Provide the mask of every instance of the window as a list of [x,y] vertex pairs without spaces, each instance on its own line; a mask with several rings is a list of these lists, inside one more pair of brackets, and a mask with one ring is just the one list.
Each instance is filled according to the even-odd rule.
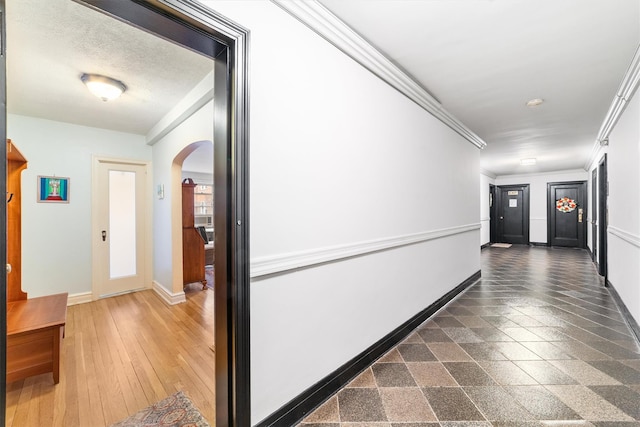
[[208,232],[213,230],[213,185],[209,184],[198,184],[194,190],[194,205],[195,227],[202,226],[206,227]]

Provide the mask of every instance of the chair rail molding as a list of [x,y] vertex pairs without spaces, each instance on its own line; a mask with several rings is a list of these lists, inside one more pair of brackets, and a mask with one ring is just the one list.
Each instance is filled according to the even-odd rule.
[[480,223],[465,225],[405,235],[329,247],[297,252],[257,258],[251,260],[251,278],[256,279],[261,277],[330,262],[333,262],[356,256],[400,247],[478,230],[482,227]]
[[607,230],[610,234],[615,236],[639,248],[640,248],[640,236],[630,233],[616,227],[609,225],[607,228]]
[[397,66],[330,11],[318,2],[314,0],[304,1],[270,0],[277,5],[377,76],[406,96],[467,140],[480,149],[486,147],[486,143],[478,136],[444,108],[431,94]]

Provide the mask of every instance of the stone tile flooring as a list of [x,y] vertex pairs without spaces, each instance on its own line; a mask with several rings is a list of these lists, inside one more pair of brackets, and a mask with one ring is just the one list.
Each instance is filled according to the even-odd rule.
[[567,426],[624,427],[640,426],[640,348],[584,250],[532,247],[515,245],[510,248],[488,248],[482,251],[482,279],[428,321],[305,419],[300,427],[411,427],[496,426],[500,427]]

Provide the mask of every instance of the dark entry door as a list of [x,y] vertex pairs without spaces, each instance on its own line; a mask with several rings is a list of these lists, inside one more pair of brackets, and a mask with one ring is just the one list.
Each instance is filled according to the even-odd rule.
[[586,248],[587,181],[580,182],[548,183],[548,245],[555,246]]
[[607,249],[608,245],[607,234],[608,219],[607,200],[608,196],[607,173],[607,154],[604,155],[599,164],[598,169],[598,217],[598,270],[599,274],[605,277],[605,284],[607,277]]
[[529,185],[518,185],[516,186],[499,186],[497,191],[498,195],[498,233],[497,240],[502,243],[529,244]]

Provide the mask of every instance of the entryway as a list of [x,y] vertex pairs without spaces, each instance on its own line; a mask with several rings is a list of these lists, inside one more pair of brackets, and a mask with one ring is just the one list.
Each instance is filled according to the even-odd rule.
[[[517,185],[499,186],[495,188],[495,196],[494,204],[496,209],[492,208],[492,218],[491,222],[492,228],[491,234],[493,243],[529,244],[529,184]],[[493,239],[495,234],[495,242]]]
[[607,154],[605,154],[599,162],[598,171],[598,192],[597,205],[597,218],[597,226],[598,242],[597,247],[598,263],[597,265],[599,274],[605,277],[605,284],[608,272],[607,265],[607,250],[608,242],[607,237],[608,215],[608,207],[607,200],[608,196],[607,165]]
[[573,247],[586,249],[587,221],[587,181],[574,182],[548,183],[547,188],[547,205],[548,203],[547,226],[548,236],[547,241],[549,246]]
[[[250,426],[249,357],[249,315],[248,154],[248,75],[247,54],[248,31],[193,0],[153,2],[124,1],[106,2],[99,0],[78,0],[72,4],[83,4],[153,35],[214,60],[215,78],[212,111],[208,116],[214,125],[217,157],[215,182],[216,194],[216,249],[220,267],[216,269],[215,334],[216,343],[215,364],[215,396],[207,394],[210,403],[215,405],[216,425]],[[144,303],[137,299],[152,291],[125,294],[117,298],[106,298],[89,304],[110,310],[122,310],[115,302],[131,298],[136,303]],[[122,346],[95,347],[96,360],[100,361],[105,352],[119,357]],[[4,424],[6,412],[5,401],[6,381],[0,381],[0,421]],[[118,365],[100,364],[125,382],[127,373]],[[4,54],[0,56],[0,82],[6,87],[6,58]],[[180,378],[170,376],[171,372],[154,371],[173,386],[180,383]],[[84,315],[67,322],[70,330],[74,323],[92,326],[92,322]],[[6,113],[0,115],[0,133],[6,138]],[[150,344],[165,342],[169,346],[166,330],[162,335],[151,339]],[[89,187],[88,180],[77,179],[76,195],[81,194],[80,189]],[[6,337],[0,336],[0,360],[6,353]],[[149,325],[154,320],[162,319],[162,313],[142,317]],[[6,37],[4,27],[0,30],[3,42],[9,45],[17,38]],[[5,113],[6,95],[4,91],[0,94],[0,111]],[[94,392],[98,383],[94,377],[83,384],[93,384],[88,393]],[[160,351],[149,352],[149,346],[140,349],[160,358],[165,355]],[[169,247],[170,241],[156,241],[154,247]],[[6,365],[0,362],[0,378],[6,377]],[[154,391],[164,391],[153,382],[145,382],[144,386],[154,387]],[[181,337],[182,331],[170,329],[171,338]],[[5,0],[0,0],[0,12],[6,17]],[[0,253],[6,253],[6,240],[1,238]],[[77,198],[73,208],[83,201],[88,204],[89,197]],[[0,322],[6,326],[6,312],[0,311]],[[96,143],[95,138],[87,137],[84,142],[88,146]],[[166,129],[182,117],[170,117]],[[157,192],[155,184],[152,191],[145,191],[155,200]],[[201,366],[194,363],[195,369],[212,367],[212,363],[205,363]],[[130,401],[137,407],[140,402],[138,393]],[[0,307],[6,307],[6,295],[1,294]],[[133,269],[127,268],[117,274],[127,276]],[[40,407],[52,408],[65,406],[49,403]],[[0,209],[0,219],[6,216],[6,206]],[[60,396],[49,393],[47,397],[69,398],[67,394]],[[106,328],[116,329],[122,325],[107,324]],[[67,401],[76,403],[80,400],[74,395]],[[104,378],[104,382],[112,384],[113,376]],[[131,333],[131,328],[125,327],[121,331],[126,334]],[[70,167],[74,161],[70,158],[64,167]],[[0,279],[0,285],[6,285],[6,276]],[[73,234],[82,235],[82,230],[73,230]],[[111,407],[105,406],[99,410],[111,411]],[[131,397],[121,388],[122,396]],[[80,360],[66,360],[70,365]],[[198,316],[187,313],[186,319]],[[169,180],[157,182],[161,187]],[[166,325],[158,321],[151,326]],[[154,369],[145,364],[142,369]],[[0,181],[7,179],[4,175],[0,175]],[[34,395],[42,393],[34,388]],[[211,338],[205,338],[201,341],[210,342]],[[210,332],[214,325],[207,325]]]

